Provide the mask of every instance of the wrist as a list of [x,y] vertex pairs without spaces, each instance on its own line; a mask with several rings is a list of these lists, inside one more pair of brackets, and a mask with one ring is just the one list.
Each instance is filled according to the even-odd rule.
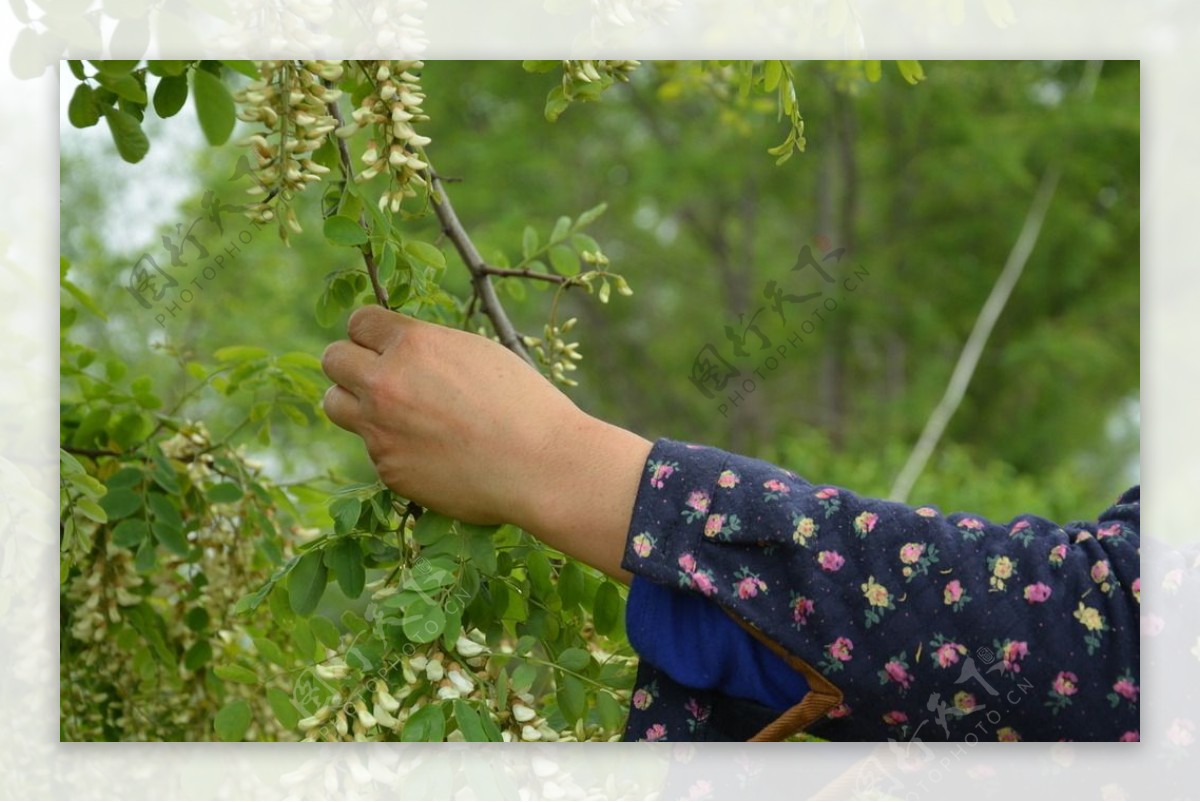
[[526,502],[518,512],[516,523],[542,541],[623,581],[628,581],[628,575],[620,566],[641,474],[653,444],[643,437],[576,410],[578,414],[567,418],[553,431],[530,492],[523,494]]

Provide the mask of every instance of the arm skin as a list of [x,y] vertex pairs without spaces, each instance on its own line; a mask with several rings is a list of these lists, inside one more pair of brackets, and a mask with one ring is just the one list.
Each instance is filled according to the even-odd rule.
[[324,397],[324,410],[333,423],[362,437],[381,480],[395,492],[439,512],[470,523],[491,524],[504,522],[516,524],[547,544],[628,584],[631,575],[620,566],[641,473],[652,445],[647,439],[583,413],[571,400],[505,347],[478,335],[416,320],[375,305],[355,310],[347,325],[350,339],[332,343],[321,358],[324,371],[335,384]]

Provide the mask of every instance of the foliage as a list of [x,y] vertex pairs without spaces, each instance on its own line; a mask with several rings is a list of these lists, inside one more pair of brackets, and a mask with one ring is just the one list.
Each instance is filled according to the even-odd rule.
[[[1043,164],[1062,156],[1068,168],[1046,232],[945,447],[916,490],[921,500],[999,517],[1026,511],[1081,518],[1111,496],[1129,451],[1104,443],[1104,429],[1136,390],[1136,311],[1137,151],[1136,68],[1108,64],[1093,108],[1044,100],[1076,77],[1077,64],[941,64],[928,75],[906,61],[889,77],[877,62],[528,62],[529,73],[562,71],[550,85],[510,64],[208,62],[73,62],[68,120],[78,127],[106,122],[118,156],[140,169],[163,148],[178,148],[175,117],[191,102],[204,142],[225,143],[196,157],[196,184],[178,215],[203,221],[207,262],[192,245],[175,271],[182,289],[224,250],[231,265],[190,305],[174,291],[147,312],[130,300],[132,256],[107,240],[97,219],[129,180],[63,148],[63,251],[75,260],[63,279],[63,739],[432,740],[611,739],[619,735],[633,670],[623,631],[623,589],[510,526],[484,530],[414,508],[375,481],[355,439],[333,434],[318,405],[325,382],[312,355],[339,332],[350,309],[373,301],[448,325],[501,332],[476,290],[480,273],[494,284],[529,360],[593,412],[632,428],[723,445],[785,463],[807,478],[882,494],[902,461],[1001,262]],[[843,246],[871,277],[748,401],[723,414],[687,380],[696,351],[709,341],[730,354],[721,332],[760,304],[767,282],[783,283],[801,245]],[[484,262],[471,266],[441,217],[452,207]],[[250,190],[252,222],[208,216]],[[778,345],[796,329],[771,313],[762,330]]]

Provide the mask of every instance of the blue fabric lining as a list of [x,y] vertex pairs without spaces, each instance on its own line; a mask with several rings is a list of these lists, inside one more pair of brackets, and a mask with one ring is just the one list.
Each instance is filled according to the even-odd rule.
[[781,712],[798,703],[808,692],[809,686],[803,675],[743,629],[712,601],[696,594],[672,588],[635,576],[630,587],[627,606],[627,632],[630,643],[639,656],[664,672],[675,681],[692,688],[717,690],[730,696],[749,699]]

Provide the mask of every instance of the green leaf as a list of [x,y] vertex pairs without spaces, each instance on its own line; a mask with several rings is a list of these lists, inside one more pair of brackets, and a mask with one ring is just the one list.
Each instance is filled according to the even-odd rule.
[[297,727],[300,716],[290,697],[283,690],[276,688],[268,688],[267,693],[267,700],[274,714],[281,725],[288,730],[293,730]]
[[549,241],[551,244],[563,241],[569,234],[571,229],[572,221],[570,217],[564,215],[558,218],[551,232]]
[[497,570],[497,553],[493,537],[498,528],[494,526],[479,526],[464,524],[459,525],[466,539],[467,550],[472,564],[485,574],[495,574]]
[[242,488],[237,484],[230,482],[223,482],[209,488],[206,493],[208,500],[213,503],[233,503],[241,500],[244,494]]
[[106,60],[90,60],[90,63],[98,70],[100,75],[111,76],[117,76],[130,73],[137,65],[139,60],[126,60],[108,59]]
[[217,713],[214,719],[214,729],[219,739],[226,742],[242,741],[251,721],[251,711],[247,702],[243,698],[228,703]]
[[170,462],[166,457],[156,450],[154,458],[155,466],[153,470],[153,477],[155,482],[166,491],[174,494],[180,491],[175,470]]
[[764,62],[763,69],[763,90],[770,92],[776,89],[783,74],[782,62],[775,60],[769,60]]
[[74,502],[74,507],[81,514],[97,523],[106,523],[108,520],[108,516],[103,507],[92,499],[85,497],[81,497]]
[[207,628],[210,622],[210,616],[207,610],[203,607],[194,607],[187,612],[184,618],[185,622],[189,628],[196,632],[200,632]]
[[313,633],[320,642],[329,649],[337,649],[340,645],[341,639],[341,635],[336,626],[331,620],[321,615],[314,615],[307,620]]
[[618,589],[612,582],[604,581],[598,589],[593,604],[593,621],[596,631],[603,635],[611,635],[619,629],[621,614],[621,601]]
[[528,663],[523,662],[513,671],[511,682],[512,688],[517,691],[525,691],[530,689],[537,677],[537,672],[535,667]]
[[565,669],[577,672],[581,672],[588,667],[591,662],[591,656],[586,650],[579,648],[569,648],[560,653],[557,660],[558,665]]
[[557,691],[556,696],[560,711],[570,727],[583,716],[586,709],[586,694],[583,684],[577,677],[567,675],[562,677],[557,684]]
[[317,642],[307,619],[297,620],[291,631],[291,637],[297,651],[306,661],[313,659],[317,648]]
[[142,84],[132,74],[114,74],[101,72],[96,77],[100,84],[118,97],[136,104],[143,105],[147,102],[146,92]]
[[612,695],[606,691],[601,690],[596,693],[596,708],[602,728],[610,731],[620,729],[626,715],[622,707]]
[[443,252],[433,244],[419,240],[407,240],[403,246],[403,250],[413,258],[420,262],[439,269],[445,268],[446,262]]
[[452,519],[426,509],[417,522],[413,530],[413,538],[416,543],[423,546],[431,545],[444,537],[450,530],[453,523]]
[[458,728],[467,742],[486,742],[490,740],[481,722],[479,714],[469,705],[460,699],[456,699],[453,704],[454,716]]
[[566,276],[574,276],[580,272],[580,258],[571,248],[561,245],[555,245],[549,252],[550,261],[555,271]]
[[362,504],[360,499],[350,496],[343,496],[333,500],[329,508],[329,512],[334,522],[334,534],[343,535],[353,530],[357,524],[361,513]]
[[352,633],[357,634],[361,634],[371,627],[368,622],[360,615],[356,611],[348,609],[343,612],[340,619],[344,627]]
[[583,603],[584,597],[584,580],[582,572],[574,562],[567,561],[559,571],[558,586],[559,595],[562,597],[564,608],[569,608]]
[[209,144],[215,146],[224,144],[232,133],[236,120],[234,102],[227,88],[221,79],[204,69],[194,69],[192,73],[192,85],[193,98],[200,126]]
[[334,324],[338,319],[339,307],[334,301],[333,297],[327,286],[326,289],[321,293],[316,302],[314,312],[317,323],[323,328],[328,328]]
[[156,540],[167,549],[180,556],[187,556],[189,549],[187,541],[182,532],[181,528],[159,521],[150,526]]
[[904,80],[914,85],[925,78],[922,66],[919,61],[911,60],[897,60],[895,63]]
[[86,73],[81,60],[69,60],[68,65],[72,73],[78,80],[82,81],[86,79]]
[[100,120],[100,110],[96,101],[94,92],[88,84],[81,83],[76,88],[68,105],[68,118],[72,125],[78,128],[87,128],[95,125]]
[[259,681],[256,672],[244,666],[233,664],[218,665],[214,669],[214,673],[220,678],[230,682],[242,684],[255,684]]
[[570,105],[561,84],[551,89],[547,97],[544,109],[544,116],[550,122],[555,122]]
[[261,656],[274,664],[285,668],[289,662],[282,650],[276,643],[268,638],[262,637],[255,637],[253,641],[258,652]]
[[134,561],[135,569],[140,573],[148,573],[155,568],[157,560],[157,552],[152,540],[145,540],[138,549]]
[[357,599],[363,592],[365,581],[365,573],[362,550],[357,540],[352,538],[342,538],[331,548],[326,551],[326,561],[333,573],[343,593],[350,599]]
[[101,109],[106,120],[117,151],[123,160],[130,163],[137,163],[148,153],[150,146],[149,141],[142,129],[139,121],[130,114],[110,106]]
[[112,541],[115,545],[132,550],[136,549],[149,535],[149,528],[145,521],[140,519],[126,519],[118,524],[112,532]]
[[183,526],[183,521],[179,510],[171,499],[159,492],[153,492],[148,495],[148,503],[157,521],[173,529],[181,530]]
[[531,584],[535,592],[541,596],[549,596],[554,587],[552,577],[552,567],[549,560],[541,549],[535,549],[530,552],[525,561],[525,568]]
[[182,75],[186,70],[188,62],[183,60],[147,60],[147,68],[150,73],[161,77]]
[[157,115],[165,119],[173,116],[181,110],[187,99],[188,93],[188,83],[185,75],[174,75],[161,78],[156,86],[153,98],[153,106]]
[[418,600],[406,608],[401,623],[405,635],[411,640],[417,643],[426,643],[435,640],[444,631],[446,624],[446,617],[442,609],[423,600]]
[[367,231],[354,219],[340,215],[333,215],[325,220],[323,230],[326,240],[337,246],[358,246],[366,243],[368,239]]
[[[581,213],[576,222],[576,228],[581,229],[591,224],[606,212],[607,208],[607,203],[603,202]],[[596,250],[593,240],[593,245],[592,250]]]
[[406,589],[427,592],[455,584],[458,574],[458,563],[456,559],[442,555],[431,560],[421,557],[413,567],[410,575],[403,584]]
[[142,498],[128,489],[117,489],[109,492],[101,499],[100,503],[109,521],[127,517],[142,508]]
[[96,303],[93,298],[69,280],[63,279],[60,283],[62,287],[84,307],[90,312],[101,319],[107,321],[107,316]]
[[269,350],[256,346],[236,345],[221,348],[216,350],[213,355],[219,362],[242,362],[265,358],[269,355]]
[[563,62],[556,60],[523,60],[522,65],[523,70],[530,73],[544,73],[552,71],[559,68]]
[[143,602],[134,606],[125,608],[123,612],[125,618],[150,647],[153,654],[160,663],[174,667],[176,659],[176,655],[168,645],[166,627],[162,617],[147,604]]
[[877,60],[866,60],[863,62],[864,74],[868,81],[873,83],[878,81],[882,78],[881,61]]
[[400,739],[405,742],[442,742],[445,731],[445,717],[440,704],[427,704],[411,714],[404,726]]
[[253,80],[262,78],[261,72],[253,60],[222,60],[222,64],[237,72]]
[[187,651],[184,656],[183,662],[186,669],[193,672],[198,671],[212,660],[213,652],[210,643],[206,640],[199,640],[192,645]]
[[310,353],[304,352],[294,351],[283,354],[277,358],[276,362],[280,367],[299,368],[317,371],[321,371],[321,362],[319,358]]
[[323,561],[321,553],[317,551],[309,551],[303,555],[290,574],[288,579],[289,601],[294,612],[302,616],[309,616],[316,608],[325,590],[327,579],[327,569]]
[[376,671],[382,664],[384,651],[382,643],[378,639],[371,638],[357,643],[346,652],[346,663],[352,667],[364,672]]
[[532,226],[527,225],[524,230],[522,238],[522,250],[523,256],[527,259],[531,257],[537,250],[539,242],[538,234]]

